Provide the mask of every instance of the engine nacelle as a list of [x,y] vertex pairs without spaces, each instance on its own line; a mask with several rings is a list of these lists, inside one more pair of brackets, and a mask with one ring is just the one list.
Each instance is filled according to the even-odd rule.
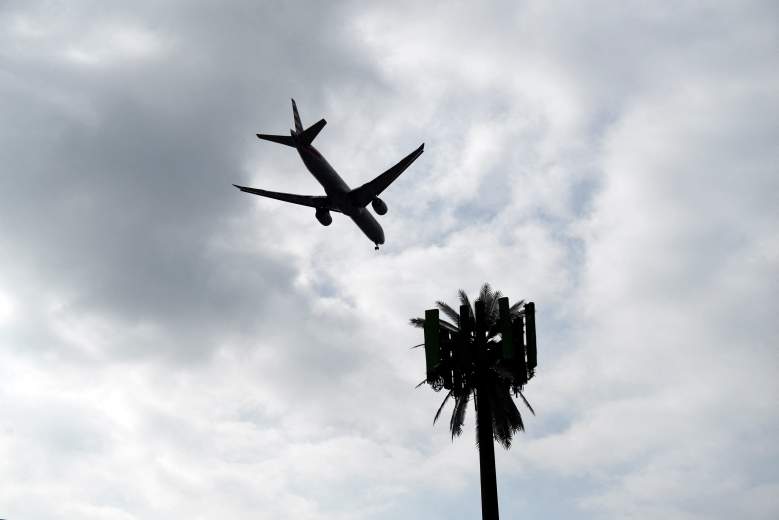
[[318,221],[324,226],[329,226],[332,222],[332,217],[330,213],[327,209],[323,209],[319,208],[321,209],[317,209],[315,214]]
[[372,200],[371,204],[374,211],[379,215],[383,215],[387,213],[387,207],[385,203],[379,198],[377,197]]

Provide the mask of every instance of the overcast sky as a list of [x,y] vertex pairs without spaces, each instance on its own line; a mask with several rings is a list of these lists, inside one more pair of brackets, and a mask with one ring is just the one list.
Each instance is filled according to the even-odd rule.
[[[445,420],[433,427],[432,418],[443,395],[415,386],[425,375],[420,331],[407,325],[438,299],[456,303],[457,288],[474,294],[486,280],[512,298],[537,302],[540,367],[525,392],[537,412],[509,451],[496,449],[501,518],[681,520],[779,517],[779,208],[779,9],[776,2],[478,2],[397,2],[19,1],[0,1],[0,517],[12,520],[300,519],[307,520],[471,519],[480,517],[478,461],[472,408],[462,437],[451,443]],[[309,209],[239,193],[232,183],[313,195],[322,192],[292,149],[255,139],[256,132],[285,134],[292,123],[289,97],[297,99],[304,125],[328,119],[315,144],[353,188],[369,180],[424,142],[426,152],[382,195],[390,210],[381,220],[387,241],[380,251],[343,215],[323,228]]]

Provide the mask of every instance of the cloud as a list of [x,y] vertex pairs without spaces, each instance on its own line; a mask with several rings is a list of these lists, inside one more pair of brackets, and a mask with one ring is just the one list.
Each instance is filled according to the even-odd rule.
[[[406,322],[440,299],[455,302],[458,287],[473,293],[486,280],[514,299],[533,298],[538,306],[541,366],[526,392],[538,413],[509,452],[497,452],[502,513],[550,518],[773,518],[777,511],[775,372],[777,227],[775,164],[777,76],[772,66],[775,8],[767,3],[666,8],[592,4],[589,16],[559,3],[402,5],[257,6],[251,3],[142,3],[124,8],[91,3],[11,2],[0,10],[0,112],[7,123],[0,132],[0,358],[0,459],[0,509],[4,517],[49,518],[409,518],[478,516],[477,454],[470,431],[452,444],[445,424],[430,424],[442,395],[413,387],[424,375],[419,333]],[[379,254],[346,218],[322,228],[309,211],[238,193],[232,182],[312,195],[320,190],[291,150],[256,141],[255,132],[283,133],[290,124],[289,96],[297,99],[305,124],[326,116],[329,123],[315,143],[352,187],[367,181],[424,141],[427,151],[385,194],[387,243]]]

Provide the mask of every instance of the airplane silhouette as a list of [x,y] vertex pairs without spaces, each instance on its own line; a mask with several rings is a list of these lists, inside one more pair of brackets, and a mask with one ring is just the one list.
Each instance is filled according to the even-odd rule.
[[290,136],[257,134],[257,138],[282,144],[296,148],[303,162],[307,168],[324,189],[326,196],[311,196],[283,193],[235,185],[241,191],[296,204],[315,208],[315,216],[322,225],[329,226],[332,222],[331,211],[348,215],[362,231],[375,245],[376,251],[384,241],[384,232],[379,223],[367,209],[369,202],[376,214],[383,215],[387,212],[387,205],[377,196],[384,190],[408,168],[424,151],[424,143],[418,148],[379,176],[355,189],[350,189],[328,162],[311,143],[327,122],[322,119],[305,130],[303,129],[295,101],[292,99],[295,130],[290,130]]

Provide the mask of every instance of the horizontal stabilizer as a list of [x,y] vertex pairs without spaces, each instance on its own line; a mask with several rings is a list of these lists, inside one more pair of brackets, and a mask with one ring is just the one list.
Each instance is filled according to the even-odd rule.
[[372,180],[353,190],[349,193],[349,197],[353,203],[363,208],[383,191],[413,163],[424,151],[424,142],[420,147],[415,150],[405,157],[394,166]]
[[311,143],[326,124],[326,119],[322,119],[304,131],[302,135],[301,140],[305,142],[305,144],[311,144]]
[[272,135],[264,134],[256,134],[259,139],[261,139],[278,143],[293,147],[297,147],[294,139],[290,136]]

